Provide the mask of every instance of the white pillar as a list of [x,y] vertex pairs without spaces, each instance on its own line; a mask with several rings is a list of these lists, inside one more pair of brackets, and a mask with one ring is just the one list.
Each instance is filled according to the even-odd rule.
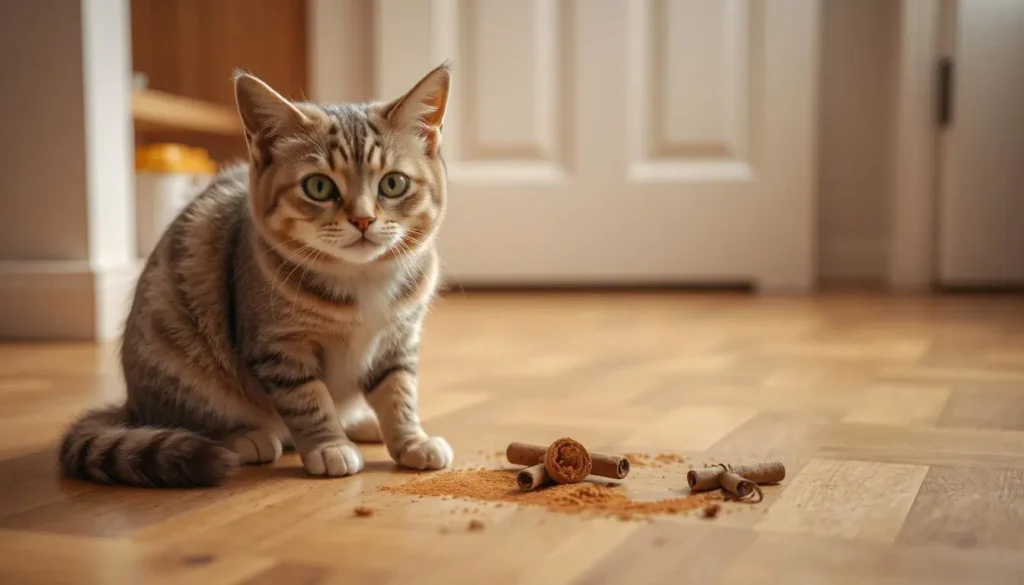
[[0,338],[69,339],[111,340],[119,333],[138,268],[135,258],[133,183],[133,134],[130,107],[131,72],[129,0],[40,0],[25,2],[0,0],[0,79],[0,128],[5,129],[0,164],[3,194],[0,198]]

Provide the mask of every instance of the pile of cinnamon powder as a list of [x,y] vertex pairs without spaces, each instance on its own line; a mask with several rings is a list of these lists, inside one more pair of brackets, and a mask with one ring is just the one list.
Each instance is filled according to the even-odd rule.
[[518,489],[514,473],[494,470],[457,470],[439,472],[396,486],[384,486],[378,489],[387,493],[418,496],[447,497],[488,501],[510,502],[522,505],[542,507],[555,512],[589,514],[616,517],[624,520],[655,515],[677,514],[704,509],[708,504],[724,499],[717,491],[654,501],[635,501],[630,499],[622,488],[587,482],[555,485],[525,492]]

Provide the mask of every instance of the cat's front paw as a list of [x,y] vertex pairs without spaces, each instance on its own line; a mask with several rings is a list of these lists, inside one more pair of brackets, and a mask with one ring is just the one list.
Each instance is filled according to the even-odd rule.
[[282,455],[282,444],[279,438],[270,433],[260,429],[254,429],[228,439],[228,447],[239,455],[240,461],[244,464],[255,464],[270,463],[275,461]]
[[449,444],[442,437],[431,437],[421,442],[414,443],[399,453],[398,462],[401,466],[419,470],[435,470],[450,467],[454,460],[454,453]]
[[354,444],[347,442],[338,442],[319,445],[307,452],[301,454],[301,459],[306,470],[310,475],[338,477],[356,474],[364,468],[364,460],[362,454]]

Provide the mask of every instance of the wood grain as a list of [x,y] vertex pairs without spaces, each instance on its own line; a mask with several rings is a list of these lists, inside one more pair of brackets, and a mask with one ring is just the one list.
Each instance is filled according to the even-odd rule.
[[939,543],[964,548],[1004,548],[1024,552],[1024,471],[1005,469],[984,469],[939,466],[931,468],[920,490],[898,540],[908,544],[930,544]]
[[756,528],[762,530],[802,533],[886,542],[895,540],[928,469],[922,466],[853,461],[838,461],[815,459],[805,466],[794,480],[788,483],[783,493]]
[[[502,453],[510,440],[544,443],[569,435],[597,451],[680,454],[682,463],[634,468],[621,486],[634,499],[686,495],[685,470],[706,463],[780,459],[787,465],[786,481],[766,488],[761,504],[726,502],[716,519],[694,513],[643,520],[595,519],[514,505],[391,495],[377,490],[419,476],[396,468],[382,445],[362,446],[368,467],[359,475],[343,479],[308,478],[294,452],[267,467],[247,467],[223,487],[199,490],[134,490],[59,479],[53,450],[62,427],[83,408],[123,396],[114,347],[83,344],[0,344],[0,583],[134,584],[139,583],[308,584],[359,583],[717,583],[728,584],[1019,583],[1024,570],[1024,436],[1019,423],[1024,401],[1024,299],[1013,297],[890,297],[840,294],[802,299],[652,292],[644,293],[461,293],[444,296],[428,319],[421,350],[422,416],[429,431],[446,437],[455,448],[457,468],[506,468]],[[151,5],[164,18],[180,18],[159,3]],[[376,512],[362,519],[352,511],[363,504]],[[484,530],[468,531],[470,518],[484,522]]]
[[957,391],[952,394],[938,421],[938,426],[950,428],[992,429],[997,430],[1024,431],[1024,405],[1017,396],[1004,392],[980,391]]

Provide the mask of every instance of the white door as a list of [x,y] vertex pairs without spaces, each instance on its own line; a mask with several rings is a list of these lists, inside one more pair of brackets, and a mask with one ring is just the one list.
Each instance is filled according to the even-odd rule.
[[961,0],[951,3],[946,38],[953,65],[950,123],[940,140],[939,277],[942,284],[955,286],[1024,284],[1024,63],[1024,0]]
[[802,290],[812,285],[815,235],[814,172],[819,1],[803,0],[380,0],[377,6],[377,94],[398,95],[439,62],[452,59],[453,83],[443,137],[450,178],[449,214],[439,242],[449,276],[460,283],[497,285],[749,283],[768,289]]

